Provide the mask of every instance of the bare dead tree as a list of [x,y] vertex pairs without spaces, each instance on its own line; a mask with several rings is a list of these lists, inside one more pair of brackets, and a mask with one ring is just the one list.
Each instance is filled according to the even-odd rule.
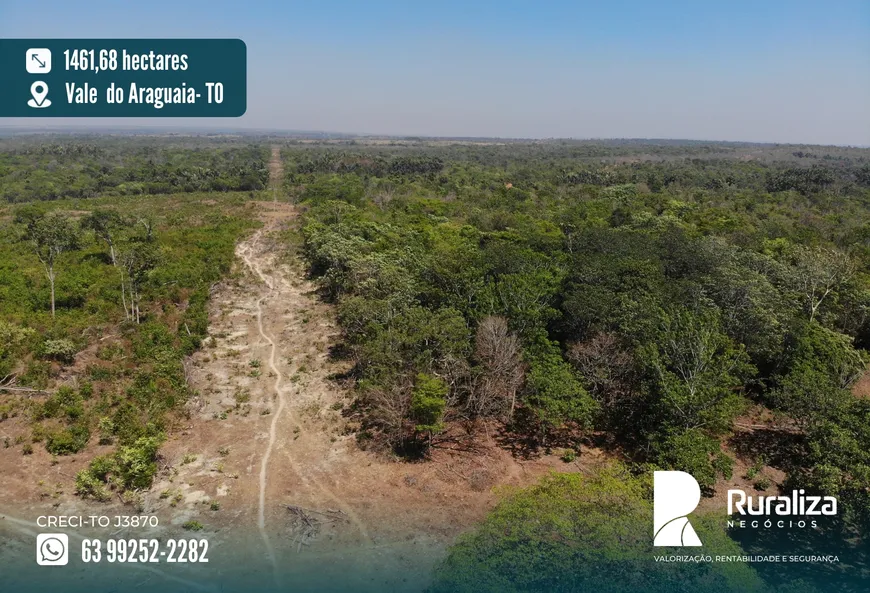
[[467,407],[472,414],[484,417],[495,416],[511,419],[516,406],[516,396],[524,381],[525,371],[519,340],[515,333],[511,333],[506,318],[495,316],[483,318],[478,326],[475,342],[475,356],[482,368],[469,397]]
[[375,193],[371,200],[380,208],[383,209],[396,198],[396,193],[395,188],[391,186],[386,186]]
[[446,406],[448,410],[456,406],[460,401],[466,397],[469,390],[469,379],[471,375],[471,369],[468,361],[465,357],[450,354],[437,360],[433,366],[433,374],[444,381],[447,385],[449,389],[446,398]]
[[371,412],[370,417],[374,424],[379,427],[392,446],[398,445],[404,440],[406,425],[410,417],[411,407],[411,393],[413,384],[411,380],[401,380],[386,386],[373,388],[367,391],[364,398],[365,402],[370,406]]
[[608,333],[599,333],[589,340],[581,343],[575,343],[568,348],[567,356],[581,374],[588,389],[595,399],[601,404],[605,411],[613,411],[618,409],[632,396],[636,370],[633,355],[623,348],[618,337]]

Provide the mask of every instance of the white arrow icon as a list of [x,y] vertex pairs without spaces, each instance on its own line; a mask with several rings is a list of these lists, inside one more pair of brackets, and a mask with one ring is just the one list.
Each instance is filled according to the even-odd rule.
[[48,89],[48,85],[42,81],[37,81],[32,84],[31,89],[32,99],[28,100],[28,106],[35,108],[45,108],[51,106],[51,101],[47,99]]
[[26,53],[26,69],[28,73],[35,74],[47,74],[51,72],[52,66],[52,55],[50,49],[46,48],[29,48]]

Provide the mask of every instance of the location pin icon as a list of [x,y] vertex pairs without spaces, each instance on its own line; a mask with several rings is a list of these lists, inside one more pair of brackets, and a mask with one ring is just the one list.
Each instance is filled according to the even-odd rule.
[[52,103],[47,99],[48,89],[48,85],[42,81],[35,81],[31,87],[31,92],[33,99],[28,102],[28,106],[40,108],[47,107]]

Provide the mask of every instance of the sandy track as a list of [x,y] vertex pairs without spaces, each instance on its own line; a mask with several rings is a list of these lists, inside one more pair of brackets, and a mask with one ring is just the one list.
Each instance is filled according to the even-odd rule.
[[258,528],[264,541],[277,585],[279,582],[276,554],[266,530],[265,511],[269,461],[277,438],[277,427],[286,403],[281,387],[283,376],[276,363],[277,346],[274,340],[265,330],[263,324],[263,301],[271,297],[274,291],[273,281],[261,271],[256,262],[250,255],[254,252],[264,230],[260,230],[248,241],[240,244],[236,254],[243,260],[245,264],[268,288],[268,293],[257,299],[256,304],[256,310],[257,328],[260,335],[269,345],[269,367],[275,375],[273,389],[279,404],[270,424],[268,444],[262,458],[259,477],[258,516]]
[[[320,461],[310,464],[309,459],[321,460],[329,456],[330,442],[319,426],[317,432],[307,429],[301,417],[317,408],[317,414],[345,396],[328,378],[334,369],[325,363],[329,335],[333,330],[332,321],[323,317],[326,310],[313,293],[313,286],[305,280],[301,268],[292,270],[282,256],[286,249],[279,236],[296,217],[294,206],[284,203],[270,203],[261,216],[264,226],[237,246],[236,255],[247,273],[243,289],[228,295],[224,307],[231,308],[235,321],[227,328],[212,328],[222,334],[228,334],[228,342],[203,370],[207,376],[224,375],[228,386],[246,385],[252,393],[252,403],[261,414],[244,419],[255,425],[239,431],[233,440],[249,442],[252,435],[262,435],[262,439],[255,438],[250,447],[245,447],[246,458],[258,458],[256,502],[250,499],[250,489],[241,492],[240,506],[257,509],[256,523],[277,584],[281,578],[274,539],[288,520],[286,514],[280,514],[281,500],[294,503],[300,499],[316,508],[331,504],[339,509],[358,532],[362,546],[374,545],[366,526],[350,502],[326,483],[336,479]],[[232,350],[241,351],[252,360],[262,360],[268,375],[255,381],[243,376],[228,376],[225,353]],[[263,433],[264,414],[269,415],[267,432]],[[244,322],[243,317],[253,318],[253,323]],[[295,370],[296,384],[289,377]]]
[[[288,433],[287,424],[291,424],[294,435],[306,432],[305,428],[289,414],[285,421],[283,417],[287,400],[283,384],[285,376],[279,366],[278,360],[279,346],[265,328],[264,319],[264,304],[284,300],[287,296],[286,291],[294,291],[294,285],[282,273],[287,271],[278,266],[270,275],[262,269],[263,233],[273,230],[266,228],[259,231],[247,241],[240,244],[237,250],[237,254],[247,267],[267,288],[267,292],[256,300],[256,311],[257,331],[269,348],[268,366],[275,377],[272,388],[279,406],[271,418],[267,445],[260,464],[258,507],[258,526],[272,562],[276,563],[274,550],[266,530],[266,498],[270,469],[269,463],[278,438],[279,426],[285,425],[284,434]],[[306,483],[311,483],[346,514],[368,544],[372,543],[365,525],[348,503],[319,480],[306,474],[299,466],[288,449],[284,448],[285,458],[299,478]],[[291,350],[285,356],[297,356],[303,352]],[[268,323],[275,323],[275,319],[268,319]]]

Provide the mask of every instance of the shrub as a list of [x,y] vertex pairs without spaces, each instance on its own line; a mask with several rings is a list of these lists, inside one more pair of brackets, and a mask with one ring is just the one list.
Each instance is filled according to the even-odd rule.
[[90,468],[79,471],[76,476],[75,485],[75,493],[85,498],[89,497],[98,501],[105,502],[109,500],[110,496],[105,484],[99,478],[94,476]]
[[98,428],[100,436],[99,440],[99,444],[104,445],[112,444],[115,431],[115,426],[111,418],[103,416],[99,419]]
[[204,528],[203,524],[196,520],[189,520],[182,525],[183,529],[190,531],[200,531]]
[[68,455],[76,453],[83,450],[87,445],[90,436],[90,432],[86,426],[80,425],[76,425],[72,427],[49,435],[46,441],[46,450],[53,455]]
[[48,387],[52,369],[50,363],[42,360],[31,360],[28,364],[25,373],[20,376],[20,384],[39,389],[44,389]]
[[5,376],[12,372],[15,363],[18,356],[24,348],[23,345],[26,339],[35,333],[33,329],[27,328],[22,328],[12,324],[0,321],[0,376]]
[[100,456],[94,458],[89,465],[88,470],[91,475],[105,483],[108,479],[109,475],[116,471],[116,460],[111,456],[106,455]]
[[57,339],[55,340],[47,340],[42,344],[41,351],[43,358],[54,360],[65,363],[69,363],[73,362],[77,349],[75,345],[72,341],[65,339]]
[[105,367],[94,365],[89,365],[86,372],[92,381],[108,381],[113,377],[113,373],[112,369]]
[[159,437],[140,437],[133,445],[121,447],[116,456],[118,474],[122,484],[126,488],[141,489],[150,487],[157,470],[156,458],[159,447],[163,439]]
[[92,397],[94,392],[92,383],[88,382],[83,382],[79,389],[79,394],[82,399],[86,400]]
[[757,478],[753,483],[754,490],[762,491],[766,490],[771,487],[772,482],[770,478],[762,475]]

